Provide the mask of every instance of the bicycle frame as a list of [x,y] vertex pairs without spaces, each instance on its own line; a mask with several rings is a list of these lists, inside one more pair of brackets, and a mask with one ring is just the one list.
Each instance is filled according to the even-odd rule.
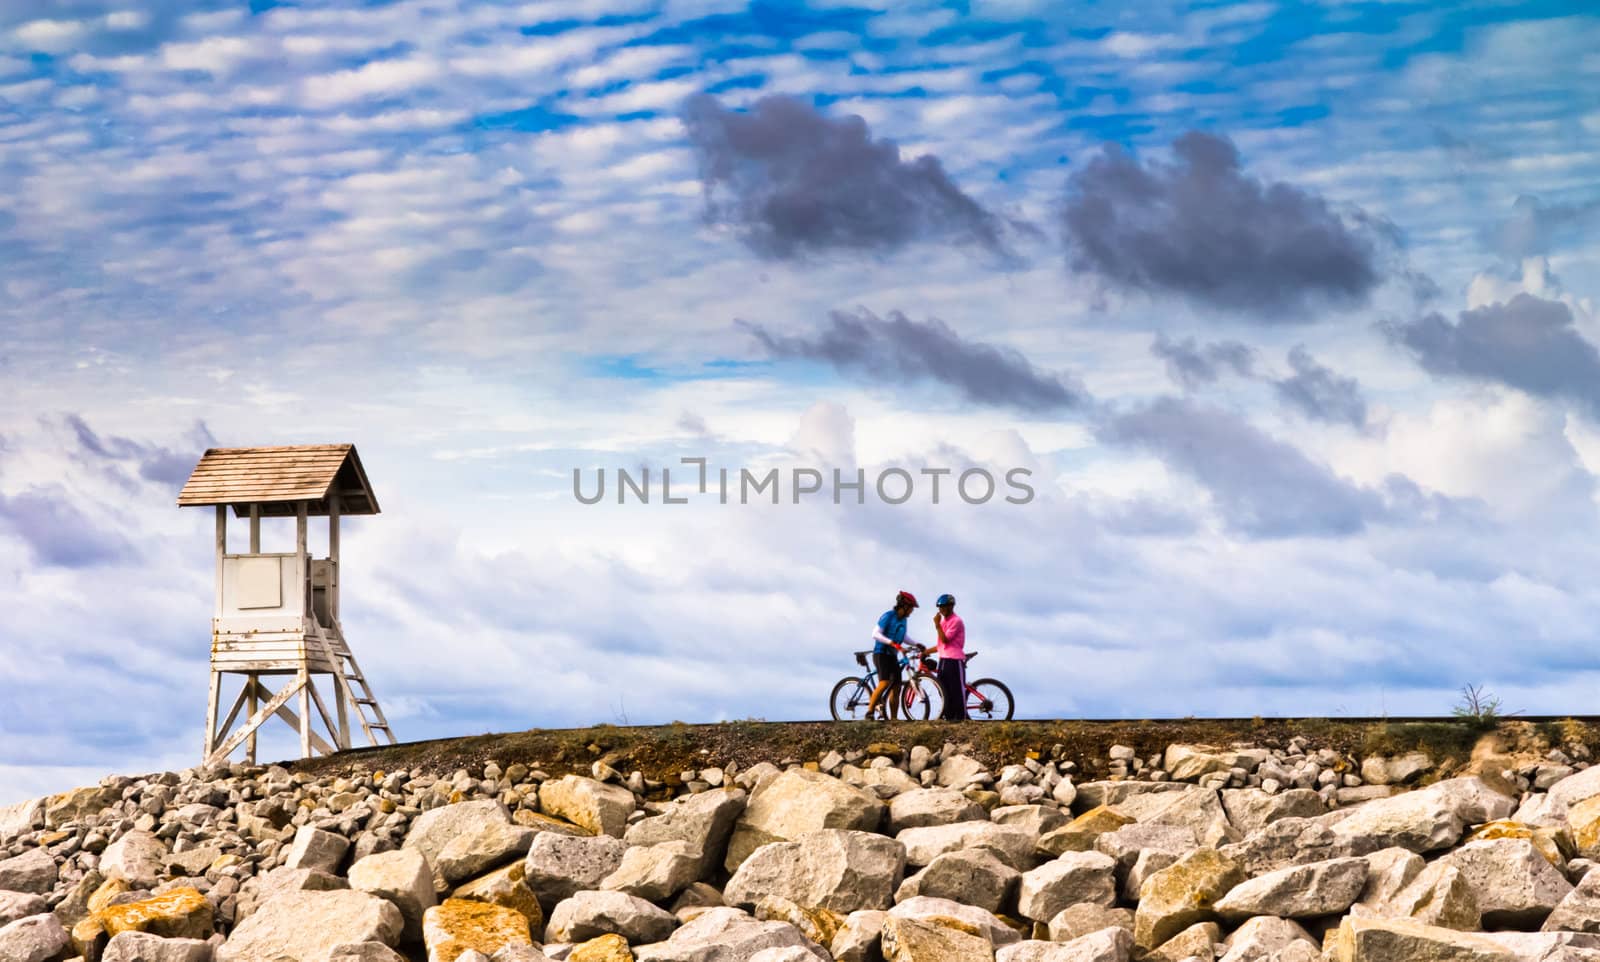
[[[898,663],[901,670],[902,680],[916,672],[921,661],[925,657],[926,649],[917,650],[915,661],[906,646],[898,649]],[[869,655],[867,659],[867,672],[862,678],[863,683],[869,692],[875,691],[880,681],[873,658]],[[901,705],[908,713],[914,702],[915,692],[911,685],[901,684]],[[888,697],[890,693],[886,692],[884,697]]]

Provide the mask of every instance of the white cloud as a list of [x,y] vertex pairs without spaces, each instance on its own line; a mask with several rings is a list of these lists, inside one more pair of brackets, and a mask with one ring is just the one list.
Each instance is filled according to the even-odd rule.
[[397,95],[426,84],[440,77],[443,72],[437,62],[421,56],[374,61],[360,67],[306,79],[301,86],[303,97],[309,105],[322,107],[373,97]]
[[69,20],[39,19],[28,22],[16,28],[13,33],[17,40],[28,48],[46,51],[56,51],[66,49],[79,37],[86,32],[86,26],[82,21]]
[[169,43],[163,45],[160,50],[161,61],[167,68],[175,70],[195,70],[218,74],[225,74],[236,68],[243,60],[263,54],[258,41],[241,37],[221,36],[191,42]]

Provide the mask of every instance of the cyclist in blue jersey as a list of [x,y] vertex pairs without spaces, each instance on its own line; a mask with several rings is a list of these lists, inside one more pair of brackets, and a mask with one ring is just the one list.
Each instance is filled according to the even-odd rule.
[[919,606],[915,596],[905,590],[896,594],[893,608],[879,618],[873,634],[874,643],[873,656],[879,681],[869,700],[866,715],[871,719],[887,693],[887,714],[879,714],[880,720],[899,719],[901,675],[899,656],[901,647],[909,642],[906,633],[906,621],[912,611]]

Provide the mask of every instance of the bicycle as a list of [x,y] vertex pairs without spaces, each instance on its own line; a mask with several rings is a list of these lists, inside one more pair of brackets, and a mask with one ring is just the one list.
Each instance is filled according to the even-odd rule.
[[[926,648],[909,644],[899,650],[899,663],[902,670],[901,703],[902,715],[908,720],[927,720],[933,713],[931,692],[939,691],[937,680],[924,669]],[[868,670],[861,676],[847,676],[836,683],[830,697],[830,708],[834,721],[865,719],[867,707],[878,682],[877,670],[870,660],[872,652],[854,652],[857,663]],[[917,658],[914,662],[908,651],[914,652]],[[885,700],[891,692],[885,692]]]
[[[1014,712],[1014,701],[1011,691],[1003,682],[993,678],[983,678],[965,684],[966,712],[969,719],[982,721],[1011,720]],[[975,651],[967,654],[965,659],[968,663],[979,654]]]

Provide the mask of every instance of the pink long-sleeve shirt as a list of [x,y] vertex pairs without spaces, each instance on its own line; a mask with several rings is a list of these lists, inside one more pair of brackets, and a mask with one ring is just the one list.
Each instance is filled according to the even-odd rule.
[[937,653],[938,657],[959,660],[963,660],[965,656],[964,652],[965,632],[964,623],[960,617],[953,612],[942,620],[942,628],[945,640],[938,645]]

